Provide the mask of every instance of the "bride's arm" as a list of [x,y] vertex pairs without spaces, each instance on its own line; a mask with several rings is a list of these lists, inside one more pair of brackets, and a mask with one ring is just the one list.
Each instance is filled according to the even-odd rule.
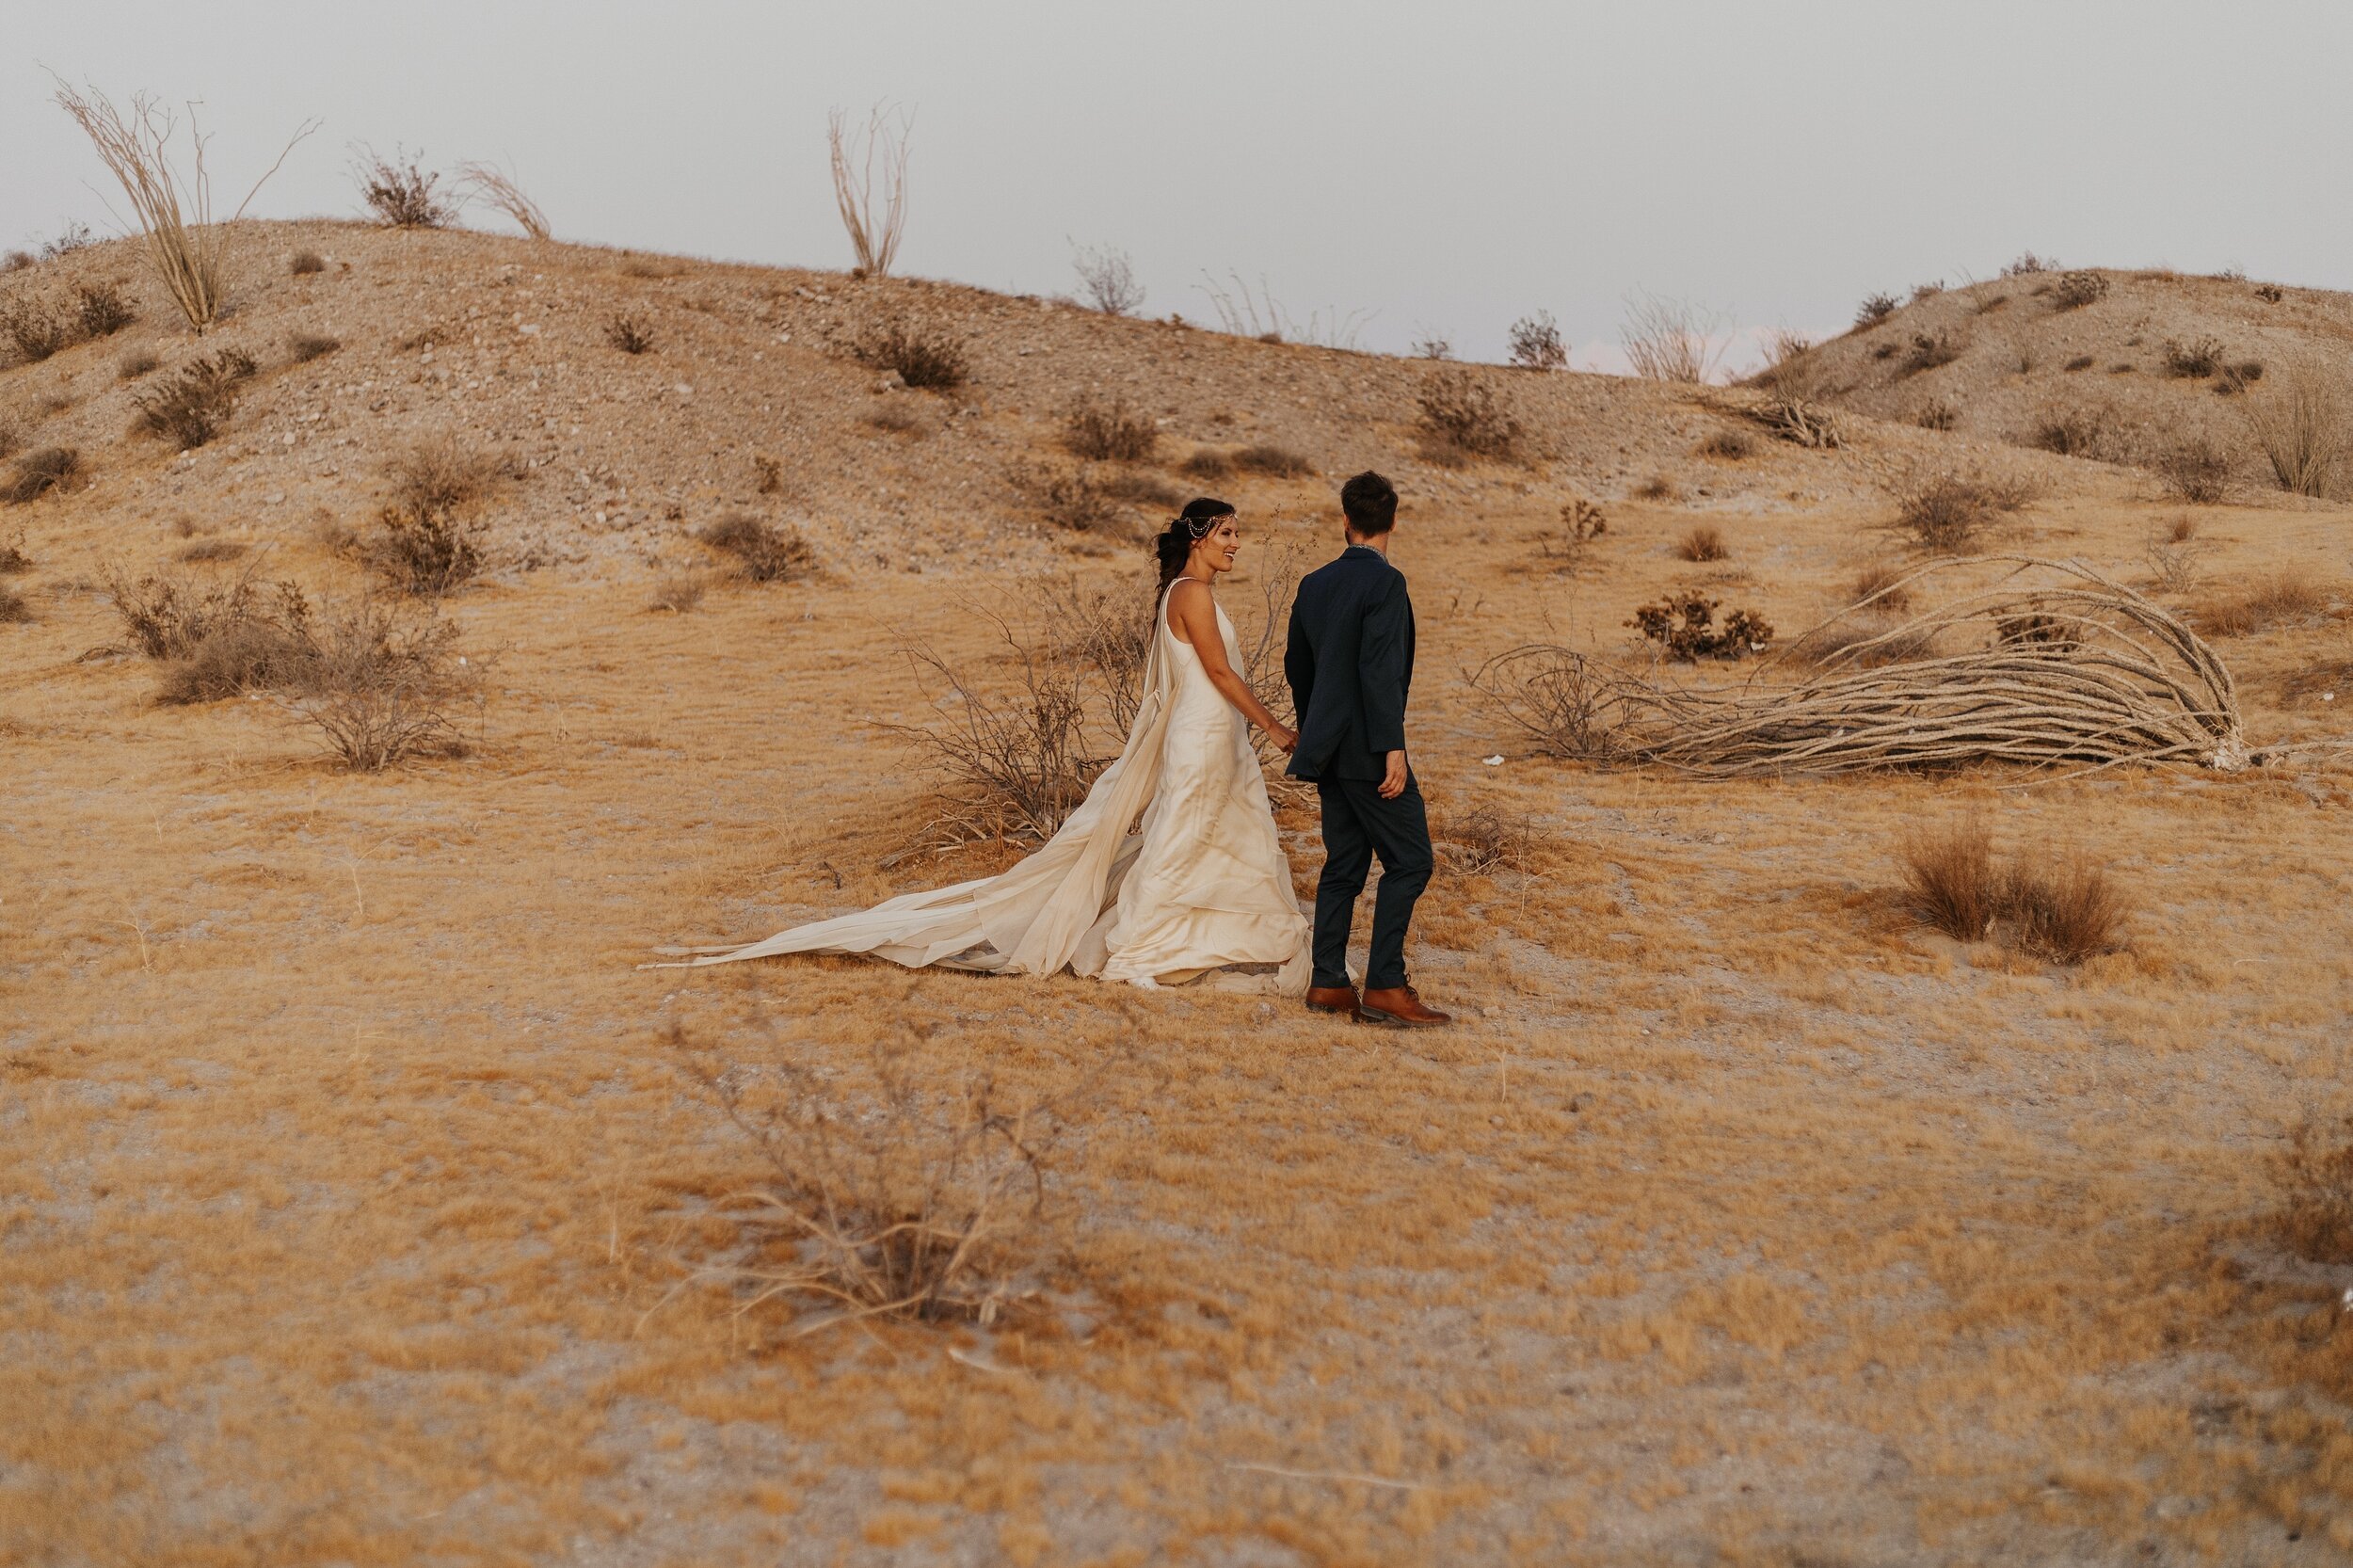
[[1289,752],[1298,741],[1295,731],[1281,724],[1257,697],[1246,680],[1230,666],[1218,625],[1212,595],[1206,584],[1189,581],[1179,583],[1171,594],[1168,614],[1174,625],[1194,649],[1210,682],[1250,722],[1264,729],[1282,751]]

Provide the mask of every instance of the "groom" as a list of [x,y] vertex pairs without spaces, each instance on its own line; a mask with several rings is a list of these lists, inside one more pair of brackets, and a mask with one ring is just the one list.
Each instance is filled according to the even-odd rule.
[[[1327,858],[1318,888],[1308,1007],[1390,1026],[1434,1027],[1451,1022],[1449,1016],[1425,1007],[1406,978],[1403,949],[1412,909],[1433,872],[1433,858],[1422,797],[1408,764],[1402,724],[1414,661],[1414,617],[1404,577],[1386,558],[1399,497],[1387,480],[1369,471],[1347,480],[1340,492],[1347,545],[1340,557],[1303,578],[1291,609],[1285,668],[1298,717],[1298,741],[1287,772],[1317,784]],[[1345,966],[1353,912],[1376,853],[1382,863],[1364,991],[1359,999]]]

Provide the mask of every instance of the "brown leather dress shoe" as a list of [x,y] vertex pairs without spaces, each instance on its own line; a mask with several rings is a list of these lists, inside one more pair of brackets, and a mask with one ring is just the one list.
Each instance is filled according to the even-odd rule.
[[1311,987],[1305,994],[1305,1004],[1312,1011],[1353,1016],[1358,1012],[1358,1000],[1355,988],[1352,985],[1334,987]]
[[1357,1016],[1361,1021],[1396,1027],[1429,1028],[1447,1025],[1452,1021],[1451,1016],[1427,1007],[1421,1002],[1414,987],[1407,985],[1394,988],[1367,989],[1363,994]]

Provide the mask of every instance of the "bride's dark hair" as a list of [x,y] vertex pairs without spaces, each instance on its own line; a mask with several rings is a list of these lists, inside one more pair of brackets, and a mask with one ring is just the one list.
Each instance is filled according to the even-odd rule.
[[1159,583],[1155,597],[1163,596],[1187,565],[1193,545],[1207,536],[1222,519],[1235,515],[1236,509],[1230,503],[1211,498],[1197,498],[1188,503],[1181,513],[1152,541],[1159,566]]

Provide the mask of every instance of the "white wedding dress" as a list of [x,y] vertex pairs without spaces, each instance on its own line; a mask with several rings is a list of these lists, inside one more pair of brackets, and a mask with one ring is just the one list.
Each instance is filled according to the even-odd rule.
[[[912,968],[939,967],[1008,974],[1073,973],[1150,986],[1208,980],[1220,987],[1304,995],[1310,972],[1309,926],[1294,895],[1262,776],[1241,715],[1209,680],[1195,650],[1170,632],[1163,592],[1143,678],[1144,695],[1124,749],[1050,840],[1001,875],[895,898],[868,910],[795,928],[735,949],[668,949],[702,965],[792,953],[867,954]],[[1216,621],[1231,664],[1241,664],[1231,623],[1219,606]]]

